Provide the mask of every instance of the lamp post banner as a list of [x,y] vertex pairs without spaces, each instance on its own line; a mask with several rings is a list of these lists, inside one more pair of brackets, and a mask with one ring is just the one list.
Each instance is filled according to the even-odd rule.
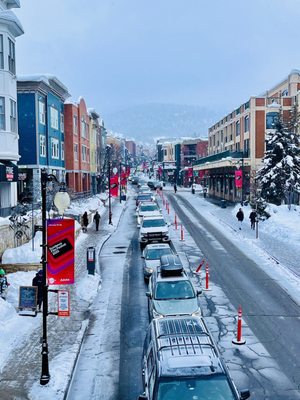
[[243,171],[241,170],[236,170],[235,173],[235,184],[236,188],[242,188],[243,184]]
[[112,197],[118,197],[118,193],[119,179],[118,175],[115,175],[110,178],[110,192]]
[[74,249],[74,219],[49,219],[47,222],[47,279],[49,285],[65,285],[74,283],[74,262],[75,258]]

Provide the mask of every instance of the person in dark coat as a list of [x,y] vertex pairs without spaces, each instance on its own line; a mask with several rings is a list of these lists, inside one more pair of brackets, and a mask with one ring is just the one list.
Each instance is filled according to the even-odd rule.
[[32,286],[36,286],[37,288],[37,310],[40,311],[41,311],[41,307],[43,299],[43,272],[44,271],[40,270],[39,271],[33,279],[32,282]]
[[177,190],[177,186],[178,185],[174,184],[174,191],[176,195]]
[[0,271],[0,297],[6,300],[6,295],[9,284],[7,280],[7,278],[5,274],[5,270],[1,268]]
[[236,215],[236,217],[238,220],[239,226],[239,230],[241,230],[242,223],[244,219],[244,214],[242,208],[239,208],[239,210]]
[[100,230],[99,229],[99,225],[100,221],[101,218],[99,213],[98,212],[97,210],[94,216],[94,219],[96,227],[96,231]]
[[83,216],[82,214],[82,219],[81,223],[83,232],[87,232],[87,227],[89,222],[88,220],[88,216],[87,212],[84,212]]
[[256,223],[257,214],[255,210],[252,210],[249,216],[249,217],[251,224],[251,229],[253,229],[254,231],[255,227],[255,221]]

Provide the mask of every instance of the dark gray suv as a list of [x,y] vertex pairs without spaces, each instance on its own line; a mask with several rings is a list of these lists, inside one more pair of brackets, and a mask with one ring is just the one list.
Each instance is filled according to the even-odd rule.
[[239,393],[204,322],[202,317],[168,317],[160,319],[154,319],[150,324],[144,344],[142,364],[144,389],[144,394],[139,396],[138,400],[244,400],[250,397],[249,389]]

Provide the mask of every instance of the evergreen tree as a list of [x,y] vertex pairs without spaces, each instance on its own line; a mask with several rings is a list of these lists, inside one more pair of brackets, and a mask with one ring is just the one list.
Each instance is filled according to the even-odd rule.
[[295,193],[300,193],[300,157],[299,136],[295,132],[297,129],[297,121],[289,121],[285,125],[280,117],[274,132],[268,135],[267,150],[263,159],[263,167],[257,173],[257,178],[261,191],[261,197],[268,202],[275,204],[280,205],[286,197],[290,205],[291,194]]

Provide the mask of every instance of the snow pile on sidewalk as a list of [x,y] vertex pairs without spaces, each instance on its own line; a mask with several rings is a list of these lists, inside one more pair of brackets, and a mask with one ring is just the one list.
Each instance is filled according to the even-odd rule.
[[[24,245],[18,247],[5,250],[2,257],[2,264],[29,263],[38,263],[41,261],[42,251],[41,245],[42,243],[42,232],[38,231],[35,235],[34,239],[32,239],[28,243],[22,244]],[[34,247],[32,242],[34,240]]]
[[108,195],[106,194],[99,194],[87,199],[84,199],[72,202],[72,203],[67,212],[68,215],[82,215],[85,211],[89,212],[95,212],[97,209],[100,214],[101,215],[104,211],[104,205],[102,200],[106,200]]
[[36,318],[19,316],[16,310],[18,306],[19,294],[19,286],[31,286],[32,280],[35,275],[34,271],[29,272],[20,272],[9,274],[9,282],[10,284],[6,301],[0,298],[0,313],[1,317],[0,332],[0,371],[1,371],[12,350],[22,346],[22,343],[26,341],[27,336],[40,325],[40,319]]

